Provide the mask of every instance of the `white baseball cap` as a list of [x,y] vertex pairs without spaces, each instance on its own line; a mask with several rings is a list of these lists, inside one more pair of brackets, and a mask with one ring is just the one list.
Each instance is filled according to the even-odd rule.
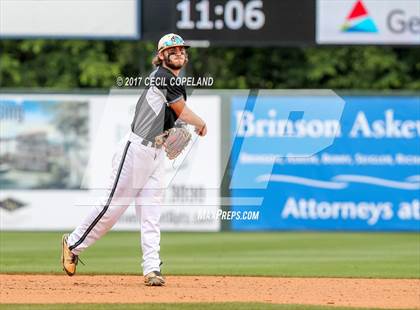
[[190,46],[185,44],[185,43],[181,36],[178,35],[173,33],[172,33],[164,35],[159,41],[158,44],[158,52],[160,52],[166,49],[171,47],[182,46],[186,48],[189,48]]

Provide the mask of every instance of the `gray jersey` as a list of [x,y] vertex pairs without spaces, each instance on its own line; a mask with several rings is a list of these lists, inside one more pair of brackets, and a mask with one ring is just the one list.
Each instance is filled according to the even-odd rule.
[[131,127],[132,131],[139,136],[150,141],[154,141],[154,138],[165,130],[174,127],[177,117],[170,105],[183,98],[185,100],[187,99],[185,87],[175,82],[175,79],[179,79],[169,70],[160,66],[150,74],[150,80],[154,79],[156,82],[156,86],[148,86],[143,92],[137,103],[134,118]]

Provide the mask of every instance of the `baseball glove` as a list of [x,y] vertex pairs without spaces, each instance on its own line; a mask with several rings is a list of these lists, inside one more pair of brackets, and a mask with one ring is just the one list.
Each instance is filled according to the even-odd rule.
[[176,158],[186,147],[190,141],[192,136],[186,127],[175,127],[165,131],[165,132],[155,138],[155,142],[157,146],[163,145],[168,158],[171,160]]

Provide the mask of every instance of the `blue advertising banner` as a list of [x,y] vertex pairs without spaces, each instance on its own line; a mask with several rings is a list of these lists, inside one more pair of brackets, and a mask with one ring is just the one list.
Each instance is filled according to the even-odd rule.
[[[259,210],[259,218],[251,221],[234,218],[231,226],[233,230],[301,230],[420,231],[420,98],[416,96],[348,96],[341,99],[337,96],[303,96],[297,97],[260,95],[256,97],[236,96],[232,98],[231,130],[233,143],[231,162],[232,175],[230,187],[232,199],[232,211],[240,213]],[[261,197],[261,205],[242,204],[246,197]]]

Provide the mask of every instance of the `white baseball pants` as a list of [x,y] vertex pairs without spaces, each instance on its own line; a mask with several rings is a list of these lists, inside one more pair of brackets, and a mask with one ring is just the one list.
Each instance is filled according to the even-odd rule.
[[142,266],[144,275],[152,271],[160,271],[161,260],[159,256],[160,248],[160,227],[159,223],[164,192],[164,150],[142,145],[142,138],[131,132],[125,144],[121,145],[113,157],[112,170],[110,181],[105,198],[100,200],[99,204],[93,207],[90,213],[76,229],[69,235],[68,242],[70,249],[75,255],[79,254],[110,230],[131,203],[135,200],[135,207],[141,230],[141,245],[143,256]]

